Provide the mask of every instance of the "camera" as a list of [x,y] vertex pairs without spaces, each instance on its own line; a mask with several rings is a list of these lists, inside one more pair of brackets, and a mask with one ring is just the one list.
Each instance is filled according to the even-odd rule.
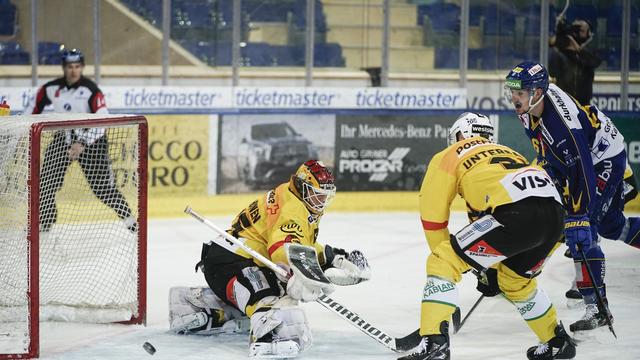
[[556,26],[556,34],[558,37],[571,36],[576,40],[578,40],[580,33],[581,26],[575,23],[571,24],[567,23],[565,19],[561,19]]
[[[591,25],[588,20],[576,19],[571,23],[567,23],[563,17],[556,25],[556,46],[563,48],[570,46],[570,36],[578,44],[582,46],[591,41],[592,37],[591,29]],[[582,32],[585,26],[587,30],[586,35]]]

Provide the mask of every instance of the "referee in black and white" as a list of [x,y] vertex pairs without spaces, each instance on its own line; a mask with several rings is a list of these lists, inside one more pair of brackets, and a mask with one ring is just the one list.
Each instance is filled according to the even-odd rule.
[[[47,232],[57,220],[57,207],[55,201],[56,193],[61,189],[67,169],[72,162],[77,160],[95,196],[102,202],[114,210],[119,218],[123,220],[126,227],[133,232],[137,231],[137,223],[126,200],[115,184],[115,178],[108,152],[107,131],[103,128],[79,128],[70,130],[61,130],[56,132],[52,141],[45,150],[40,182],[40,231]],[[34,102],[25,110],[25,114],[40,114],[46,106],[52,104],[55,113],[89,113],[108,114],[104,95],[95,83],[82,75],[85,63],[83,54],[78,49],[64,50],[61,58],[64,75],[43,85],[38,91]]]

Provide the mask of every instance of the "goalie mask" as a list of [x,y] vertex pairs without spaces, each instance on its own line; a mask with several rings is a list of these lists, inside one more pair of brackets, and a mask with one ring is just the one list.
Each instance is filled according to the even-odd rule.
[[461,114],[450,129],[449,132],[448,144],[451,145],[458,141],[458,134],[461,134],[463,139],[466,139],[475,136],[480,136],[494,143],[494,127],[491,121],[487,116],[481,114],[466,112]]
[[334,182],[334,177],[321,161],[314,160],[309,160],[302,164],[291,178],[289,187],[305,204],[308,210],[315,214],[321,214],[328,205],[335,195],[336,189]]

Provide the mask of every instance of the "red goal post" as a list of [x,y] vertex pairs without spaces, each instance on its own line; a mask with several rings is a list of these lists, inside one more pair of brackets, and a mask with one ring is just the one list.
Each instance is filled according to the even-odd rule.
[[142,324],[146,322],[147,152],[148,131],[146,119],[142,116],[93,114],[45,114],[0,117],[0,295],[0,360],[39,357],[39,322],[47,320],[104,323]]

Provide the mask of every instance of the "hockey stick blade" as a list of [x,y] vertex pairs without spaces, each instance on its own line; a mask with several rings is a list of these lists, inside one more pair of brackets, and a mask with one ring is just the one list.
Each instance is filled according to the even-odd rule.
[[419,333],[419,328],[413,332],[405,337],[399,338],[395,338],[396,352],[406,352],[411,350],[419,345],[423,337]]
[[452,319],[453,333],[456,334],[459,330],[461,326],[461,312],[460,307],[456,306],[456,308],[453,314],[452,315]]
[[588,273],[590,280],[594,287],[599,310],[605,312],[605,318],[609,329],[615,338],[617,339],[617,336],[612,325],[610,313],[608,307],[606,306],[598,288],[598,284],[595,282],[595,278],[592,271],[591,267],[590,267],[583,249],[579,243],[577,247],[579,251]]

